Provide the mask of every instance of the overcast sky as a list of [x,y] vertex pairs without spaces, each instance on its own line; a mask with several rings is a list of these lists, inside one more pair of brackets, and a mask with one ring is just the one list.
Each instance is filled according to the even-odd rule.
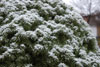
[[69,4],[69,1],[71,0],[62,0],[66,3]]

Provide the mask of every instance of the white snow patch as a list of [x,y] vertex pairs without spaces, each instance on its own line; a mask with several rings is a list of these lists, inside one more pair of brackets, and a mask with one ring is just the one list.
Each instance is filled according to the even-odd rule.
[[57,66],[60,67],[69,67],[67,66],[63,63],[61,63]]
[[43,48],[43,46],[39,44],[37,44],[34,46],[34,50],[42,50]]

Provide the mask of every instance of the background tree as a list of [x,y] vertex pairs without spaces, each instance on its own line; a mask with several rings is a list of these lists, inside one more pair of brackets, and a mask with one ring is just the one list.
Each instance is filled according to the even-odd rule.
[[[100,4],[100,0],[69,0],[69,4],[73,6],[78,12],[79,10],[79,13],[83,15],[84,17],[84,15],[87,16],[88,16],[88,21],[87,22],[89,23],[91,15],[94,14],[98,13],[99,11],[100,13],[100,7],[99,9]],[[65,1],[66,1],[67,0],[65,0]]]

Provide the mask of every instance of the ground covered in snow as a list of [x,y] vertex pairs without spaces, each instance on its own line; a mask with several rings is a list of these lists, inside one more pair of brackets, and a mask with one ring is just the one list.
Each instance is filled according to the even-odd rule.
[[86,23],[78,13],[74,11],[72,7],[69,6],[64,4],[61,0],[1,0],[0,3],[0,67],[100,67],[100,60],[99,62],[100,56],[100,51],[97,45],[97,43],[96,39],[91,33],[91,31],[88,24]]

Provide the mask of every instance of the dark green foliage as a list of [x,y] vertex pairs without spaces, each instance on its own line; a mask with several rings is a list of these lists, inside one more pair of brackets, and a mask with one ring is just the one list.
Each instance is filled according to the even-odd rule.
[[75,12],[72,7],[69,6],[64,4],[62,1],[58,0],[11,0],[1,0],[0,3],[0,67],[94,67],[100,67],[100,62],[97,61],[100,59],[100,51],[98,48],[97,43],[95,37],[91,34],[91,30],[89,29],[89,25],[82,19],[80,15]]

